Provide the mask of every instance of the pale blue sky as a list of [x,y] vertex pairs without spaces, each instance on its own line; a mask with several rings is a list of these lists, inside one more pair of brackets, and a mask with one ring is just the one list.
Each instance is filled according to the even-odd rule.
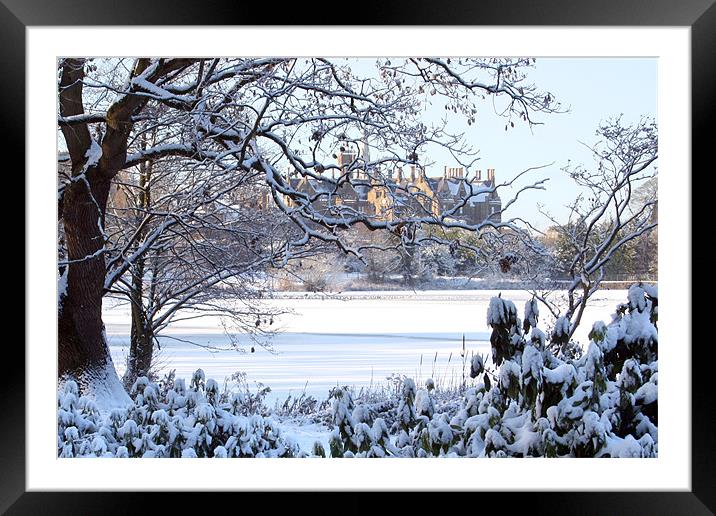
[[524,123],[505,132],[504,121],[495,116],[486,116],[468,131],[470,139],[481,151],[481,169],[494,168],[498,182],[511,177],[520,171],[533,166],[556,162],[551,168],[533,173],[534,178],[549,177],[548,190],[525,192],[517,203],[510,208],[509,214],[524,217],[543,229],[548,223],[538,212],[536,204],[541,202],[560,220],[567,216],[564,206],[575,198],[577,191],[571,181],[561,169],[570,159],[573,164],[592,165],[591,157],[580,141],[591,144],[596,140],[595,131],[600,122],[611,116],[622,114],[625,121],[636,121],[643,115],[657,117],[657,60],[638,58],[540,58],[528,75],[540,89],[549,91],[566,107],[570,108],[569,113],[540,116],[545,125],[533,127],[531,132]]

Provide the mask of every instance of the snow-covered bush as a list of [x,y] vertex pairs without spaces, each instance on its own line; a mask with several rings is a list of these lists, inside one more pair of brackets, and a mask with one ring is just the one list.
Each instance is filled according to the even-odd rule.
[[561,316],[556,319],[550,335],[550,348],[557,358],[563,360],[569,360],[578,358],[581,354],[581,347],[570,338],[571,322],[566,316]]
[[470,377],[475,378],[481,374],[485,371],[484,360],[481,354],[477,354],[472,357],[471,364]]
[[[382,418],[373,418],[371,411],[367,406],[362,404],[356,405],[350,391],[347,387],[338,387],[331,390],[330,397],[333,401],[332,410],[334,429],[331,434],[329,444],[331,457],[383,457],[396,455],[397,451],[390,442],[388,427]],[[315,456],[319,454],[314,451]]]
[[435,405],[430,395],[430,391],[434,390],[434,382],[431,378],[426,381],[426,388],[418,390],[415,397],[415,408],[417,416],[426,416],[428,419],[432,418],[435,412]]
[[337,387],[332,389],[329,398],[332,398],[332,421],[335,426],[330,439],[330,448],[331,456],[336,457],[342,457],[346,451],[349,451],[352,446],[352,440],[354,433],[354,423],[352,419],[352,413],[354,406],[352,396],[347,387],[343,388]]
[[[393,431],[400,456],[417,457],[442,456],[499,457],[655,457],[658,452],[657,410],[658,406],[658,377],[656,309],[658,299],[655,288],[645,289],[637,284],[630,290],[628,303],[618,307],[609,324],[595,323],[589,335],[590,341],[585,353],[563,353],[571,344],[568,338],[569,321],[558,321],[551,333],[551,346],[546,346],[546,335],[536,327],[537,313],[532,303],[527,303],[524,328],[520,323],[514,304],[499,297],[493,298],[488,311],[488,322],[492,327],[493,362],[499,365],[495,385],[491,385],[482,357],[476,355],[471,362],[471,378],[483,373],[483,381],[465,391],[461,406],[451,419],[434,407],[428,389],[417,390],[412,379],[404,379],[397,418]],[[525,338],[526,330],[531,330],[530,339]]]
[[455,451],[472,456],[558,456],[589,457],[656,456],[658,449],[657,413],[658,393],[658,335],[656,325],[657,289],[635,285],[629,290],[628,303],[618,307],[609,324],[596,323],[589,334],[590,342],[584,354],[563,353],[568,344],[569,321],[558,319],[551,334],[551,347],[544,347],[544,334],[535,327],[536,318],[530,302],[526,305],[524,330],[532,328],[531,338],[527,341],[515,327],[519,320],[512,304],[500,298],[492,298],[487,322],[493,327],[493,347],[499,354],[501,367],[497,375],[499,383],[484,393],[470,392],[466,398],[466,407],[453,422],[464,426],[464,441]]
[[491,299],[488,309],[487,316],[487,322],[493,329],[490,339],[492,351],[492,359],[496,366],[500,366],[503,361],[520,353],[523,341],[522,332],[517,314],[517,309],[513,302],[503,299],[500,296]]
[[276,419],[257,414],[244,415],[245,408],[233,394],[227,391],[221,392],[216,381],[205,378],[203,371],[197,369],[187,389],[183,380],[166,377],[160,385],[152,383],[145,377],[138,378],[131,388],[132,405],[113,409],[103,416],[88,398],[79,397],[76,382],[67,380],[58,395],[58,455],[62,457],[82,457],[89,456],[114,457],[291,457],[304,455],[297,446],[284,436]]
[[525,334],[532,328],[537,328],[539,317],[539,308],[537,299],[533,297],[525,303],[523,329]]
[[58,393],[58,457],[73,457],[87,455],[108,456],[108,450],[104,442],[107,430],[100,431],[101,421],[99,411],[93,401],[85,397],[80,397],[77,383],[72,380],[67,380]]
[[397,417],[393,429],[394,433],[396,431],[406,435],[414,425],[417,417],[415,406],[416,387],[414,381],[410,378],[405,378],[403,381],[401,394],[402,394],[397,410]]

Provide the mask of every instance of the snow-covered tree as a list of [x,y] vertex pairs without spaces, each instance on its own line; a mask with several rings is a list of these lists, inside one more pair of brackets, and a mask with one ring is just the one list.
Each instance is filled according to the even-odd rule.
[[[644,195],[643,186],[654,183],[658,158],[658,130],[654,120],[645,117],[633,124],[627,124],[620,117],[607,120],[597,129],[598,142],[589,148],[595,160],[594,168],[569,165],[564,169],[583,192],[569,207],[569,219],[562,224],[546,213],[554,223],[552,230],[557,233],[556,268],[562,270],[569,282],[564,302],[555,293],[553,284],[533,291],[536,298],[543,302],[557,321],[555,337],[559,339],[562,334],[568,343],[580,323],[590,297],[598,291],[612,261],[628,259],[629,246],[648,237],[657,226],[655,189],[650,190],[654,195]],[[654,258],[642,255],[637,259],[649,264]],[[656,247],[649,247],[650,252],[656,254]]]
[[[291,239],[290,229],[253,205],[262,185],[238,176],[220,177],[214,170],[195,167],[187,170],[183,161],[175,158],[165,158],[143,163],[118,175],[114,180],[115,194],[108,202],[105,227],[105,254],[109,273],[105,281],[105,292],[129,301],[131,309],[130,349],[123,381],[127,390],[138,377],[150,375],[159,334],[180,316],[196,318],[206,314],[222,317],[226,325],[253,338],[252,343],[263,344],[262,336],[271,332],[273,319],[278,313],[261,304],[268,290],[264,279],[274,260],[281,259],[283,246]],[[312,247],[306,246],[303,253],[296,253],[296,258],[309,254]],[[155,145],[157,130],[151,130]],[[126,268],[116,266],[126,262]]]
[[[470,171],[476,154],[442,122],[428,125],[420,117],[428,101],[441,102],[446,109],[473,123],[483,96],[505,105],[502,113],[511,122],[537,123],[534,113],[555,111],[559,107],[552,96],[527,83],[525,70],[534,63],[531,59],[461,59],[415,58],[399,60],[377,60],[374,74],[360,77],[348,64],[321,58],[194,59],[186,58],[91,59],[67,58],[58,61],[58,125],[68,152],[71,171],[59,187],[58,210],[65,259],[59,271],[59,377],[76,377],[82,392],[105,390],[117,395],[121,388],[108,351],[101,315],[102,297],[115,279],[126,275],[152,243],[187,220],[168,212],[160,231],[138,232],[136,250],[108,260],[106,221],[111,186],[121,172],[171,158],[181,163],[181,170],[208,170],[217,177],[261,182],[266,189],[265,206],[292,224],[296,234],[278,253],[284,262],[313,240],[331,243],[346,253],[360,255],[361,249],[349,246],[341,230],[357,225],[393,233],[409,246],[421,243],[421,226],[457,227],[478,231],[488,227],[517,227],[514,221],[489,221],[473,226],[454,221],[451,210],[438,214],[428,211],[416,192],[405,191],[400,194],[416,197],[396,218],[382,219],[330,201],[346,185],[354,186],[368,178],[370,188],[387,188],[394,166],[421,165],[434,145],[448,149]],[[359,141],[369,139],[377,157],[367,163],[358,156]],[[297,188],[292,178],[314,179],[324,186],[311,193]],[[159,128],[162,137],[155,144],[143,138],[149,127]],[[353,160],[340,166],[333,154],[339,146]],[[187,187],[181,174],[176,176],[177,187]],[[464,200],[486,192],[479,187]],[[493,185],[487,189],[491,192],[504,185]]]

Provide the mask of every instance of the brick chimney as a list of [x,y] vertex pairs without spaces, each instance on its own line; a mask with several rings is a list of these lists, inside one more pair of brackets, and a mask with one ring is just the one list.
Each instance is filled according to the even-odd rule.
[[354,161],[356,157],[355,153],[348,150],[344,150],[339,152],[338,160],[338,164],[343,174],[349,165]]

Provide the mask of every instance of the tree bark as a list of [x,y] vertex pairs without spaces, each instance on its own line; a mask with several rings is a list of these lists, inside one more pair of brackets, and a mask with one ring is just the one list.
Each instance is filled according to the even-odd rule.
[[[130,353],[128,360],[127,369],[123,377],[123,382],[125,389],[129,391],[138,377],[144,376],[148,376],[152,365],[153,349],[153,335],[150,322],[147,321],[142,307],[135,304],[135,299],[133,299],[131,310],[132,322],[130,342]],[[139,300],[141,303],[141,296]]]
[[143,376],[148,376],[152,365],[154,337],[152,323],[147,318],[143,304],[144,290],[144,281],[143,276],[145,268],[145,257],[140,257],[137,262],[132,281],[131,306],[131,320],[130,351],[126,371],[123,378],[124,388],[129,391],[138,377]]
[[67,288],[61,299],[58,316],[58,372],[60,377],[70,375],[84,383],[83,377],[105,372],[111,361],[104,333],[104,327],[101,316],[105,265],[103,252],[104,238],[102,230],[104,216],[110,181],[97,177],[90,181],[78,181],[71,184],[65,194],[66,198],[63,213],[63,220],[68,257]]
[[[143,254],[137,260],[132,272],[131,299],[131,326],[130,349],[128,360],[127,369],[123,378],[125,389],[129,390],[137,378],[141,376],[148,376],[152,365],[154,336],[153,331],[152,321],[147,319],[147,310],[144,305],[145,289],[144,277],[146,269],[146,258]],[[138,210],[137,215],[139,220],[151,209],[151,178],[153,167],[153,162],[139,164],[139,189],[137,206]],[[148,230],[146,225],[140,224],[140,229],[138,233],[138,241],[142,241],[146,236]],[[143,134],[140,142],[143,151],[146,147],[146,140]]]

